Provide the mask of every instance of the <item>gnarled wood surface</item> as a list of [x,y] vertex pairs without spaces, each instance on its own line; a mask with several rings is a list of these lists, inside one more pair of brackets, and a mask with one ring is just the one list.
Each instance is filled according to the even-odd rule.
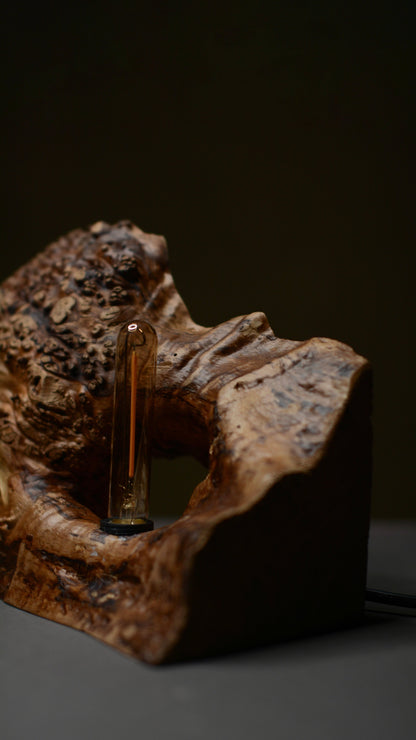
[[[299,342],[276,338],[262,312],[232,319],[210,329],[195,324],[175,289],[168,267],[165,239],[143,232],[128,221],[111,226],[102,222],[62,237],[2,284],[0,311],[0,595],[10,604],[85,631],[134,656],[156,663],[242,647],[336,625],[360,616],[364,599],[370,480],[369,364],[348,346],[326,338]],[[155,325],[159,341],[155,419],[155,453],[164,455],[191,454],[208,465],[208,476],[195,489],[184,515],[170,526],[125,539],[102,533],[98,526],[107,504],[115,339],[121,323],[138,315]]]

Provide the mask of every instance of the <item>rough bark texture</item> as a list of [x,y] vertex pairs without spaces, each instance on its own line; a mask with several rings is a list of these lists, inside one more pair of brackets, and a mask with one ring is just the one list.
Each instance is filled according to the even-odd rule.
[[[10,604],[85,631],[123,651],[153,663],[204,655],[336,626],[360,616],[364,600],[370,488],[370,388],[368,363],[348,346],[325,338],[299,342],[276,338],[262,312],[232,319],[211,329],[194,324],[169,275],[165,239],[144,233],[128,221],[112,226],[99,223],[61,238],[2,284],[0,310],[0,596]],[[140,315],[155,326],[159,339],[154,452],[163,455],[191,454],[208,465],[208,476],[196,487],[184,515],[170,526],[125,539],[101,533],[98,524],[106,509],[111,427],[114,345],[121,322]]]

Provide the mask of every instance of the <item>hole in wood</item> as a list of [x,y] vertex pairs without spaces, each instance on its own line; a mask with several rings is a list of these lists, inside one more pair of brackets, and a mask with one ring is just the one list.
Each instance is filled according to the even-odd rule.
[[152,517],[177,519],[181,516],[187,505],[194,489],[207,475],[207,469],[192,457],[188,456],[182,456],[173,459],[159,458],[153,458],[152,463],[150,503],[150,510]]

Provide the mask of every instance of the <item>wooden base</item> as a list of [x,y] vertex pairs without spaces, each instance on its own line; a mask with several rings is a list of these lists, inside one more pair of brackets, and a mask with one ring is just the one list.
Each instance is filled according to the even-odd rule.
[[[209,330],[192,323],[167,271],[164,242],[125,222],[114,227],[94,225],[89,232],[78,231],[48,249],[4,284],[1,320],[3,331],[3,373],[0,386],[0,538],[0,594],[7,603],[84,631],[129,654],[154,663],[197,657],[333,628],[361,618],[364,603],[371,476],[370,375],[368,363],[344,344],[324,338],[295,343],[275,338],[263,313],[237,318]],[[159,340],[155,444],[158,454],[192,454],[208,463],[208,475],[194,491],[185,514],[170,526],[127,537],[117,537],[99,530],[104,511],[102,467],[107,459],[111,418],[111,367],[106,354],[126,311],[102,310],[104,274],[111,267],[125,293],[128,315],[141,315],[157,328]],[[37,278],[42,283],[42,269],[60,310],[33,306]],[[98,287],[84,315],[82,297],[67,292],[84,285],[92,262]],[[98,378],[102,361],[103,386],[89,385],[92,371],[82,364],[86,346],[97,359],[94,371]],[[78,301],[77,321],[71,324],[69,315]],[[42,364],[45,351],[56,358]],[[52,301],[47,292],[37,303]],[[30,319],[30,341],[24,333]],[[75,378],[71,362],[81,369]],[[64,323],[69,332],[57,331]]]

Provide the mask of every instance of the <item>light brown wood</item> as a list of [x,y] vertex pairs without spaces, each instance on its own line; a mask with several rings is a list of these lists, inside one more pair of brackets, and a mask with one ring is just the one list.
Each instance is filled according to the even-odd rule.
[[[371,467],[370,378],[368,362],[343,343],[321,337],[301,342],[276,338],[262,312],[234,318],[210,329],[195,325],[175,288],[168,266],[165,239],[146,234],[128,221],[113,226],[99,223],[61,238],[2,284],[0,310],[0,594],[7,603],[85,631],[127,653],[155,663],[234,649],[335,626],[361,617],[364,599]],[[208,466],[208,474],[195,490],[184,515],[170,526],[126,539],[104,534],[98,527],[107,505],[115,340],[121,323],[139,315],[154,325],[159,339],[154,443],[155,455],[191,454]]]

